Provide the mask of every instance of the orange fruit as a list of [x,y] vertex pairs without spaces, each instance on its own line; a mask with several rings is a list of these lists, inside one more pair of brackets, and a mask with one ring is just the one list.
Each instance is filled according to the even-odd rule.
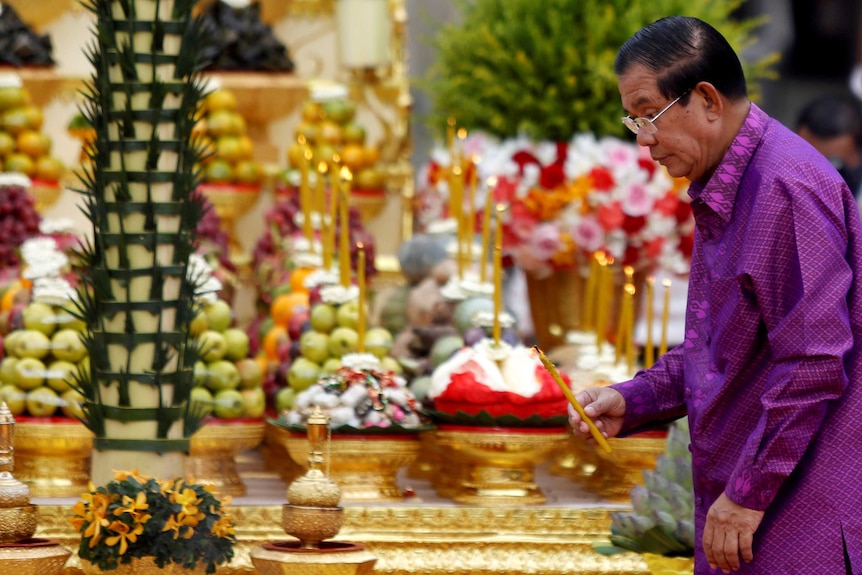
[[293,291],[280,294],[274,298],[270,307],[270,315],[276,325],[287,326],[292,316],[297,308],[307,308],[309,305],[309,295],[307,291],[304,290],[300,291]]
[[366,166],[366,154],[365,149],[360,145],[351,143],[346,145],[341,149],[340,156],[342,163],[355,172]]
[[15,280],[6,287],[0,299],[0,311],[10,311],[15,303],[16,295],[23,289],[23,285],[20,280]]
[[261,347],[266,358],[270,360],[276,360],[278,357],[278,349],[283,342],[289,341],[289,338],[286,327],[281,325],[275,325],[268,330],[261,343]]
[[44,120],[43,113],[39,107],[31,105],[23,106],[23,112],[27,120],[27,128],[34,130],[38,130],[42,127]]
[[379,148],[372,146],[364,146],[365,158],[365,166],[373,166],[380,161],[380,152]]
[[206,121],[207,131],[210,137],[217,139],[222,136],[232,134],[235,126],[235,119],[234,121],[235,112],[224,110],[217,110],[207,116]]
[[302,120],[311,123],[319,121],[323,118],[323,113],[322,106],[318,103],[311,100],[308,100],[303,103],[301,114]]
[[10,134],[4,131],[0,131],[0,156],[5,156],[15,151],[16,142],[14,137]]
[[260,164],[253,160],[244,159],[236,163],[234,167],[234,179],[236,183],[254,185],[260,183],[263,177],[263,170]]
[[55,182],[60,180],[64,174],[66,169],[64,164],[57,157],[45,155],[36,160],[35,171],[35,178],[46,181]]
[[47,134],[34,130],[28,129],[17,135],[16,143],[18,152],[26,154],[32,158],[37,159],[49,153],[51,148],[51,139]]
[[318,134],[319,143],[324,144],[329,144],[335,146],[339,146],[343,141],[343,130],[341,126],[335,122],[330,120],[325,120],[319,125]]
[[238,161],[242,158],[242,146],[237,136],[233,135],[223,135],[216,140],[216,156],[231,163]]
[[240,135],[238,137],[240,152],[240,159],[252,159],[254,150],[254,145],[250,137],[246,135]]
[[298,267],[291,271],[289,282],[292,292],[304,292],[308,290],[304,283],[306,278],[315,271],[315,268]]

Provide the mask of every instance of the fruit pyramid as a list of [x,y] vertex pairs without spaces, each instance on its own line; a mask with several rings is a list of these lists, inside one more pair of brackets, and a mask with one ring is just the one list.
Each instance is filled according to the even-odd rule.
[[0,77],[0,169],[6,172],[21,173],[33,179],[56,184],[63,177],[66,170],[65,166],[56,156],[52,155],[52,139],[42,130],[44,120],[42,110],[31,103],[31,97],[27,89],[21,85],[21,79],[15,74],[5,74]]
[[263,178],[263,166],[253,158],[253,143],[247,132],[247,122],[239,111],[236,97],[229,89],[217,88],[208,94],[202,102],[200,118],[195,127],[195,134],[203,138],[210,155],[203,160],[203,176],[205,184],[259,186]]
[[353,188],[364,190],[379,190],[385,186],[385,173],[380,165],[380,150],[378,146],[368,143],[366,128],[356,120],[356,108],[339,85],[325,91],[312,89],[312,97],[303,104],[300,123],[295,127],[295,137],[287,152],[288,169],[283,178],[290,182],[298,181],[298,173],[303,163],[304,145],[299,141],[303,138],[312,151],[311,167],[317,166],[319,162],[331,163],[336,155],[341,163],[353,172]]

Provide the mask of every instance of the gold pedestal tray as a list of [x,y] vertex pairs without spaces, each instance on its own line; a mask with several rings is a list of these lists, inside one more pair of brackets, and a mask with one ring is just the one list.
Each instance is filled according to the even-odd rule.
[[608,440],[612,450],[608,455],[600,450],[595,450],[599,457],[596,468],[586,482],[587,488],[613,502],[630,502],[630,490],[636,484],[643,484],[643,471],[654,469],[658,456],[665,452],[667,431],[652,431],[633,435],[625,438],[612,438]]
[[187,569],[183,566],[174,563],[168,564],[163,568],[158,567],[152,557],[142,557],[140,558],[133,558],[131,562],[127,564],[119,564],[116,570],[104,571],[95,565],[85,560],[81,560],[81,567],[85,575],[206,575],[206,566],[201,564],[192,569]]
[[419,436],[420,450],[415,460],[407,467],[407,476],[414,479],[426,479],[431,480],[437,475],[442,463],[439,450],[436,443],[435,430],[420,432]]
[[236,229],[236,222],[252,208],[259,199],[261,186],[245,185],[217,184],[202,184],[198,188],[206,197],[221,220],[221,226],[228,235],[228,240],[231,260],[243,259],[243,248],[237,236]]
[[313,549],[302,548],[298,541],[285,541],[265,544],[251,551],[251,559],[259,575],[365,575],[371,573],[377,560],[362,544],[336,541],[325,541],[320,543],[319,548]]
[[[404,435],[340,435],[334,434],[328,444],[326,456],[329,469],[324,471],[342,490],[341,502],[396,502],[405,500],[404,493],[397,483],[397,474],[400,469],[409,465],[417,457],[420,447],[418,434]],[[305,468],[309,452],[309,443],[306,436],[295,433],[290,433],[282,440],[293,460]]]
[[90,465],[93,441],[92,433],[79,421],[67,418],[38,418],[18,417],[14,437],[15,463],[14,476],[20,481],[28,485],[32,497],[76,497],[87,490],[90,477]]
[[61,573],[72,552],[55,541],[43,539],[29,539],[13,544],[0,544],[0,572],[5,574],[26,575],[56,575]]
[[459,503],[484,505],[511,504],[538,504],[546,501],[546,497],[534,480],[534,468],[566,443],[569,433],[566,428],[490,428],[459,426],[441,426],[436,433],[437,443],[461,466],[460,477],[461,481],[451,498]]
[[242,496],[246,494],[247,488],[238,471],[235,458],[240,452],[256,448],[264,438],[265,426],[263,419],[245,420],[222,420],[212,419],[192,436],[190,453],[186,460],[185,472],[195,477],[196,482],[213,485],[217,493],[223,496]]
[[585,441],[570,434],[566,445],[552,456],[549,468],[551,473],[555,475],[568,478],[574,481],[586,483],[595,471],[598,465],[600,458],[594,447]]

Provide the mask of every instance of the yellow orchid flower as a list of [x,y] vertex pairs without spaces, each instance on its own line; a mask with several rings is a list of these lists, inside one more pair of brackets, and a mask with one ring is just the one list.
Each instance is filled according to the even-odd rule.
[[137,541],[137,536],[143,533],[143,524],[138,524],[133,528],[121,521],[114,521],[109,525],[109,529],[118,534],[114,536],[106,537],[105,542],[107,546],[113,546],[119,543],[119,554],[122,555],[127,551],[129,542],[133,543]]

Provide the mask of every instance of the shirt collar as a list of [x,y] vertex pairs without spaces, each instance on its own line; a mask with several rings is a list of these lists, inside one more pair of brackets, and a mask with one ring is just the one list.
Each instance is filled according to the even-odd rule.
[[708,206],[726,222],[730,220],[736,195],[743,175],[751,160],[756,149],[759,145],[765,131],[769,116],[755,104],[751,103],[749,112],[738,133],[727,152],[706,184],[691,183],[688,192],[692,200],[699,200]]

